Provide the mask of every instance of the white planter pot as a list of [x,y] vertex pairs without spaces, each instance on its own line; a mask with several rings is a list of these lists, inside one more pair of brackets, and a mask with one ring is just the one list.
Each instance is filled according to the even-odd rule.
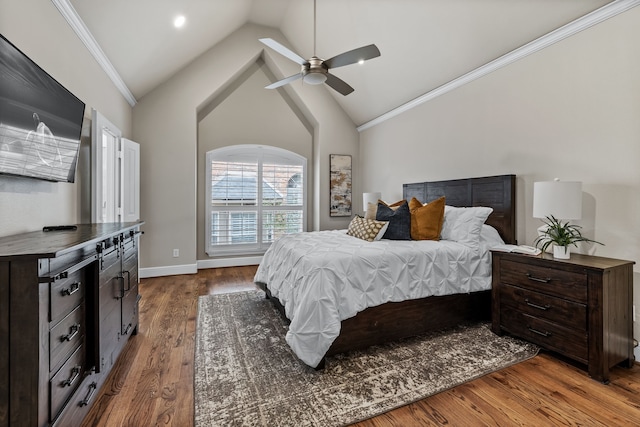
[[569,259],[570,257],[570,250],[569,246],[560,246],[554,245],[553,248],[553,257],[557,259]]

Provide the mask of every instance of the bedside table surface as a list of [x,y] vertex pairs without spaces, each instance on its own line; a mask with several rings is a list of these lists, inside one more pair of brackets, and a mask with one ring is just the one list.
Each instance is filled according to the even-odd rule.
[[604,257],[572,253],[570,259],[557,259],[552,256],[552,254],[544,253],[535,256],[498,251],[491,251],[495,254],[500,252],[503,256],[512,257],[523,262],[530,262],[535,263],[537,260],[542,263],[549,261],[565,264],[568,266],[577,266],[602,270],[616,267],[627,264],[635,265],[635,261],[626,260]]

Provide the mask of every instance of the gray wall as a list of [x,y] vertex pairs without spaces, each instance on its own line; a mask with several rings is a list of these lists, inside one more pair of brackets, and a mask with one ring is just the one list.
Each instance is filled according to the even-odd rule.
[[[360,160],[363,185],[371,191],[381,191],[384,198],[393,201],[401,197],[401,183],[512,173],[517,175],[517,230],[519,243],[532,244],[540,221],[532,217],[533,182],[554,179],[583,181],[584,200],[582,225],[587,235],[607,245],[583,249],[595,254],[640,262],[640,63],[640,50],[637,43],[640,38],[640,6],[622,14],[370,129],[361,133]],[[640,265],[635,264],[634,297],[636,308],[640,311]],[[635,323],[636,338],[640,337],[639,325]]]
[[[131,108],[60,14],[50,0],[0,0],[0,32],[10,41],[64,86],[87,104],[84,123],[85,135],[89,134],[91,111],[92,107],[100,111],[122,130],[125,136],[130,136],[132,120]],[[0,237],[39,229],[46,225],[77,223],[81,221],[81,207],[85,201],[80,188],[89,182],[89,171],[87,165],[89,151],[82,150],[75,183],[54,183],[32,179],[0,175]]]

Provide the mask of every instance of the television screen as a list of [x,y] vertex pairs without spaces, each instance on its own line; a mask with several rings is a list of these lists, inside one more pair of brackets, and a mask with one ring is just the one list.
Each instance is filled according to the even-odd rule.
[[4,37],[0,34],[0,173],[22,176],[54,181],[74,182],[81,135],[85,104],[66,89],[24,54]]

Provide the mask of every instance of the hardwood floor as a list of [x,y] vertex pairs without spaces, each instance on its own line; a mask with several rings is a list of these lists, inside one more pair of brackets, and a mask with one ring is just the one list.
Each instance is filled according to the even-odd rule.
[[[143,279],[140,285],[141,300],[139,333],[131,339],[84,422],[83,426],[172,426],[187,427],[193,425],[193,372],[197,301],[200,295],[256,289],[252,282],[256,266],[199,270],[199,274]],[[527,425],[532,426],[563,425],[611,426],[640,425],[640,366],[637,362],[632,369],[616,368],[612,371],[610,385],[603,385],[589,378],[586,372],[549,354],[543,353],[535,358],[355,425],[360,427],[397,426],[439,426]]]

